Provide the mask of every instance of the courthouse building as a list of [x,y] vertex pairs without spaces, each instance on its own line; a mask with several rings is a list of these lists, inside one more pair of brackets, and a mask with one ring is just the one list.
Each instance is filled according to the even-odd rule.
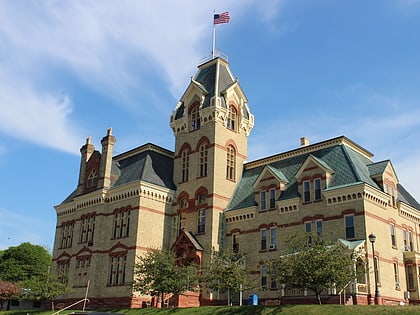
[[[370,304],[374,302],[375,288],[381,293],[376,301],[387,305],[419,301],[420,250],[419,246],[420,206],[401,184],[390,160],[374,162],[372,153],[344,136],[312,144],[304,137],[295,149],[247,163],[247,141],[255,122],[245,94],[238,81],[233,75],[225,58],[217,57],[202,63],[170,116],[170,126],[175,137],[174,151],[149,143],[118,155],[112,154],[116,141],[111,128],[101,141],[101,150],[96,150],[89,137],[81,149],[81,161],[77,186],[62,203],[56,206],[57,220],[53,262],[61,280],[74,290],[56,301],[67,305],[84,297],[88,286],[89,307],[145,307],[152,299],[132,291],[127,284],[133,281],[133,267],[137,258],[151,248],[171,249],[187,260],[200,264],[206,259],[206,248],[229,249],[245,255],[244,264],[252,277],[258,278],[258,290],[242,293],[245,298],[251,293],[257,293],[261,302],[310,301],[313,293],[306,290],[289,290],[271,278],[267,262],[280,255],[289,236],[315,232],[346,245],[355,253],[355,269],[366,271],[346,288],[346,303]],[[165,304],[176,306],[216,304],[227,298],[222,294],[202,294],[191,292],[184,296],[166,296]],[[332,301],[338,293],[332,288],[323,297]],[[274,142],[288,134],[270,135]],[[375,235],[374,251],[369,239],[370,233]]]

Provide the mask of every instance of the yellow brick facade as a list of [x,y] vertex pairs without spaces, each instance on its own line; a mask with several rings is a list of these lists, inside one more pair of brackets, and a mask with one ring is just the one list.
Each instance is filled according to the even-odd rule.
[[[397,176],[390,161],[375,163],[371,160],[372,154],[345,137],[339,137],[311,145],[304,139],[302,146],[294,150],[247,163],[247,139],[254,125],[254,118],[248,106],[247,99],[238,82],[230,72],[227,61],[216,58],[201,65],[170,117],[170,125],[175,137],[174,151],[168,151],[151,143],[113,157],[113,147],[116,142],[111,129],[101,141],[102,152],[96,151],[89,139],[81,149],[81,161],[78,186],[74,192],[55,208],[57,213],[56,237],[53,252],[53,267],[73,289],[72,293],[62,297],[56,302],[69,303],[83,298],[88,288],[92,307],[110,306],[141,307],[151,300],[132,291],[125,285],[133,280],[133,267],[137,258],[150,248],[171,248],[183,229],[189,232],[204,249],[232,249],[246,255],[245,265],[250,272],[250,278],[257,283],[257,289],[243,294],[245,300],[249,293],[257,293],[262,301],[278,300],[293,296],[310,295],[310,292],[286,291],[280,283],[272,283],[268,273],[264,274],[264,267],[269,260],[279,256],[290,237],[320,230],[330,240],[343,240],[357,246],[359,261],[367,270],[364,280],[350,284],[346,290],[348,295],[354,297],[353,303],[374,303],[373,256],[378,257],[380,302],[392,304],[420,300],[419,291],[419,205],[399,184]],[[375,254],[368,237],[371,233],[376,234]],[[217,295],[202,294],[201,299],[207,303]],[[326,295],[337,293],[332,289]]]

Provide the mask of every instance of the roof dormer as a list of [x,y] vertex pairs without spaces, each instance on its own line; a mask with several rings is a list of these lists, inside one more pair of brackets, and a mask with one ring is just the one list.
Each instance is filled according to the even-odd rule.
[[281,192],[284,191],[289,182],[283,173],[279,170],[267,164],[263,169],[253,184],[253,188],[255,193],[255,198],[256,202],[259,206],[260,211],[263,211],[271,209],[275,209],[276,205],[275,204],[278,199],[281,195]]
[[390,195],[390,199],[389,202],[392,206],[396,206],[396,202],[398,198],[398,189],[397,191],[399,181],[395,171],[392,164],[390,160],[386,160],[380,162],[374,163],[367,165],[369,172],[370,176],[384,192]]
[[313,155],[309,155],[299,169],[295,175],[298,185],[298,190],[303,198],[302,203],[309,203],[315,201],[322,201],[322,190],[328,187],[330,181],[332,176],[335,172],[326,162],[321,159],[316,157]]

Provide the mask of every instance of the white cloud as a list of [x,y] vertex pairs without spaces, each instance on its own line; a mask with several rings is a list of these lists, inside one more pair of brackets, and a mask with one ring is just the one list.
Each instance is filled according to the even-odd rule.
[[117,5],[114,1],[0,1],[0,69],[6,69],[0,75],[0,111],[2,127],[0,132],[36,143],[72,151],[81,137],[70,131],[78,129],[72,120],[72,107],[81,104],[70,104],[71,94],[58,95],[56,90],[61,90],[59,80],[66,76],[126,105],[136,102],[137,107],[146,105],[138,104],[137,98],[130,97],[130,93],[142,93],[146,95],[151,86],[150,77],[154,76],[165,82],[174,97],[178,97],[200,58],[211,51],[212,17],[213,9],[235,11],[238,17],[247,9],[253,9],[267,20],[271,19],[282,1],[272,1],[270,7],[255,0],[233,1],[234,2],[184,0],[172,2],[162,0],[146,1],[120,0]]

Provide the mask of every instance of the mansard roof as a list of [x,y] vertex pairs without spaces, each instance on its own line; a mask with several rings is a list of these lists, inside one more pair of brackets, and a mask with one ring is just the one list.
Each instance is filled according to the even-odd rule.
[[[202,101],[201,108],[205,108],[211,106],[211,99],[215,96],[223,96],[223,93],[234,85],[239,85],[238,81],[231,73],[228,62],[219,56],[200,65],[196,74],[191,80],[190,86],[187,88],[187,92],[192,85],[199,89],[204,97],[204,100]],[[185,105],[183,102],[185,94],[181,98],[181,100],[175,112],[174,119],[179,119],[184,115],[185,109]],[[224,98],[221,98],[223,108],[227,106]],[[249,117],[249,112],[244,112],[245,117]]]
[[[148,142],[147,144],[113,157],[111,172],[111,189],[120,186],[137,181],[142,181],[173,190],[177,188],[173,182],[173,152]],[[72,201],[77,195],[77,188],[62,202],[64,203]]]
[[[375,163],[371,160],[372,154],[347,138],[343,136],[335,138],[300,148],[245,164],[242,176],[232,197],[230,204],[226,210],[228,211],[248,207],[256,206],[255,195],[253,188],[253,184],[265,167],[269,166],[280,171],[285,177],[289,183],[285,188],[278,200],[282,200],[299,197],[298,186],[296,175],[309,156],[311,156],[326,165],[335,172],[332,174],[327,190],[348,186],[360,183],[365,183],[377,189],[381,189],[378,185],[371,177],[372,167]],[[420,210],[419,204],[415,200],[400,184],[398,187],[400,200]]]
[[113,160],[113,167],[111,173],[113,179],[111,187],[116,187],[135,181],[143,181],[174,190],[176,187],[173,182],[173,153],[167,150],[150,143],[148,143],[138,148],[117,156]]

